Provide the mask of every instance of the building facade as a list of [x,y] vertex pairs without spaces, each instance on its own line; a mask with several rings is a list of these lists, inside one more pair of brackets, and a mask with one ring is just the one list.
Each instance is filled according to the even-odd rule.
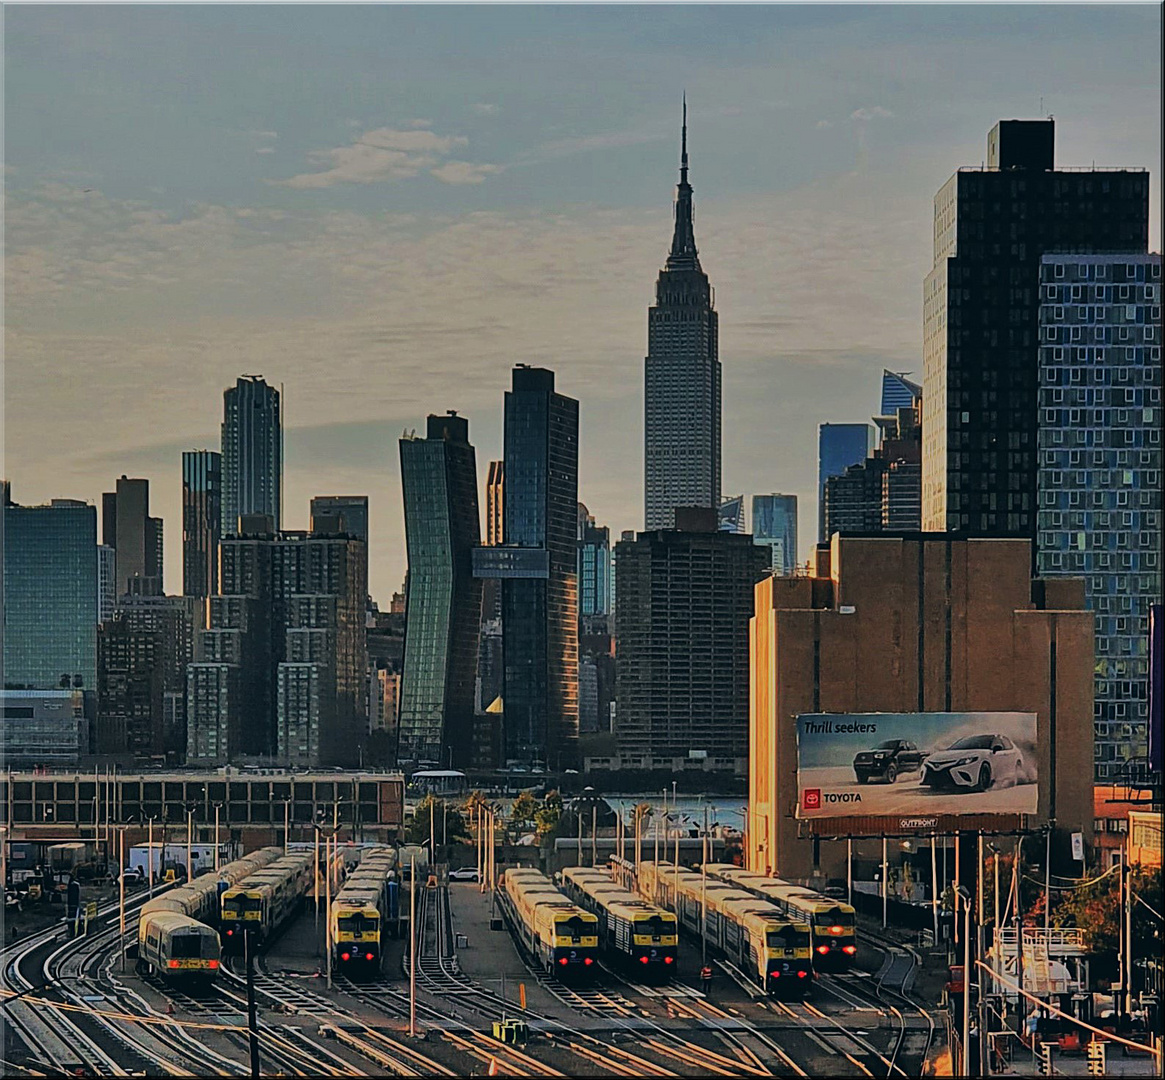
[[675,202],[673,239],[669,255],[656,284],[656,302],[648,313],[648,352],[645,362],[645,526],[648,531],[673,527],[676,506],[719,507],[721,499],[721,369],[718,353],[718,321],[713,292],[700,265],[694,235],[693,191],[688,179],[685,102],[680,175]]
[[[830,546],[819,546],[816,573],[808,578],[767,578],[757,584],[751,635],[749,810],[746,847],[749,868],[793,879],[807,879],[814,870],[815,841],[798,833],[796,716],[809,713],[1024,712],[1037,715],[1038,813],[1029,828],[1054,817],[1060,830],[1092,832],[1092,621],[1079,580],[1031,579],[1031,542],[1015,539],[964,539],[924,533],[892,537],[833,537]],[[846,842],[821,840],[818,851],[824,873],[845,874]]]
[[622,768],[669,771],[689,761],[703,769],[707,758],[717,770],[743,775],[748,757],[748,629],[754,585],[768,570],[769,551],[754,544],[751,536],[718,531],[715,509],[681,509],[677,517],[678,528],[644,533],[615,547],[620,599],[616,609],[616,731]]
[[97,524],[95,507],[76,500],[55,499],[49,505],[24,506],[7,501],[3,508],[4,613],[3,660],[6,688],[60,689],[63,679],[71,689],[97,690],[96,638],[98,602]]
[[504,430],[505,460],[504,544],[476,548],[473,558],[477,577],[501,579],[504,682],[503,759],[555,769],[572,765],[577,755],[578,717],[578,401],[556,392],[554,372],[520,365],[513,370],[512,390],[506,392]]
[[753,538],[755,543],[770,548],[770,568],[778,575],[792,574],[798,566],[797,531],[798,526],[797,495],[770,494],[753,496],[752,505]]
[[0,690],[0,737],[3,741],[5,767],[9,769],[41,769],[74,767],[90,750],[90,724],[85,691],[68,689]]
[[934,199],[934,265],[924,284],[923,527],[928,530],[999,531],[1036,538],[1039,411],[1040,269],[1042,256],[1052,251],[1147,253],[1149,173],[1130,169],[1055,169],[1052,118],[1034,121],[1002,121],[989,132],[986,167],[960,169],[940,190]]
[[490,461],[488,468],[486,491],[486,530],[485,543],[491,547],[504,542],[504,461]]
[[1113,782],[1127,769],[1130,759],[1144,758],[1147,748],[1149,607],[1162,597],[1162,470],[1161,257],[1157,255],[1054,255],[1040,260],[1038,486],[1037,568],[1042,577],[1066,575],[1083,578],[1089,608],[1095,613],[1095,763],[1097,780]]
[[98,544],[97,555],[98,623],[104,622],[113,616],[116,605],[116,553],[113,546],[106,544]]
[[221,533],[222,513],[222,460],[220,452],[205,450],[191,450],[182,453],[183,544],[183,595],[204,600],[218,591],[218,545]]
[[880,408],[880,416],[894,416],[900,408],[912,408],[915,402],[921,399],[923,390],[922,386],[906,378],[909,372],[896,373],[883,369]]
[[367,581],[368,566],[369,524],[368,495],[326,495],[313,497],[310,502],[310,531],[317,531],[316,518],[340,518],[343,527],[341,531],[359,540],[364,545],[365,559],[364,573]]
[[870,430],[868,424],[849,424],[824,423],[819,425],[818,454],[818,542],[826,541],[829,535],[826,529],[825,506],[825,483],[832,477],[843,475],[848,467],[863,463],[869,454],[870,444]]
[[130,593],[156,595],[163,593],[163,520],[149,516],[149,480],[123,476],[117,480],[115,492],[103,494],[102,502],[104,519],[102,524],[105,543],[115,548],[115,601]]
[[719,508],[719,528],[723,531],[735,533],[743,533],[747,532],[745,517],[745,499],[743,494],[722,499]]
[[578,559],[578,578],[579,616],[583,618],[608,616],[611,612],[611,557],[609,528],[598,526],[583,504],[579,504]]
[[426,439],[403,438],[400,445],[408,566],[407,609],[399,723],[398,758],[402,761],[467,765],[471,747],[479,637],[482,614],[482,582],[473,576],[473,550],[480,540],[475,449],[469,441],[468,419],[453,414],[428,416]]
[[221,537],[238,535],[240,515],[248,514],[269,515],[277,529],[281,527],[283,451],[281,393],[259,376],[244,375],[238,379],[235,386],[224,391],[224,417],[221,430],[222,506]]

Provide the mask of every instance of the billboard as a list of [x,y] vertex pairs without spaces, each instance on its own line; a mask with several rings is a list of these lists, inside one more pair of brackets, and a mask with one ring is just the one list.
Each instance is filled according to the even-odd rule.
[[824,819],[851,816],[895,817],[896,825],[908,819],[930,820],[953,815],[1005,815],[1036,814],[1038,805],[1038,760],[1036,750],[1036,714],[1012,712],[951,713],[802,714],[797,717],[798,771],[797,818]]

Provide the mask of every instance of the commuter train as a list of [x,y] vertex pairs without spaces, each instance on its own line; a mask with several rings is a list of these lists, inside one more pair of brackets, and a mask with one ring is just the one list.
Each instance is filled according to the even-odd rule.
[[383,956],[382,944],[387,934],[387,924],[396,917],[398,901],[398,861],[396,848],[378,847],[367,851],[356,869],[347,879],[332,901],[330,914],[333,963],[344,973],[352,976],[376,974],[380,972]]
[[526,949],[543,969],[565,981],[584,979],[597,971],[598,948],[598,921],[595,915],[570,902],[546,877],[535,869],[513,868],[505,871],[498,895],[501,908]]
[[807,887],[794,885],[782,879],[767,876],[728,864],[709,864],[706,871],[709,875],[768,901],[785,914],[809,923],[812,935],[814,965],[817,971],[846,971],[854,965],[857,952],[854,907],[827,897]]
[[217,934],[207,923],[217,920],[220,894],[236,882],[272,863],[281,856],[281,849],[271,847],[263,849],[223,867],[216,873],[208,874],[180,888],[170,890],[143,905],[139,916],[137,969],[140,974],[157,974],[167,982],[190,984],[209,983],[216,976],[220,959],[220,942]]
[[564,890],[569,898],[598,919],[599,952],[611,961],[629,968],[642,978],[667,979],[676,973],[678,940],[676,915],[642,899],[614,881],[606,871],[593,868],[571,867],[562,871]]
[[768,993],[804,995],[813,981],[809,923],[785,915],[772,903],[715,879],[665,863],[643,862],[638,865],[638,886],[642,895],[676,912],[681,926],[697,936],[701,931],[701,909],[705,911],[704,929],[707,944]]
[[254,946],[260,947],[279,931],[291,916],[300,908],[313,881],[314,855],[305,852],[285,855],[244,878],[222,893],[220,922],[222,947],[229,952],[242,952],[244,930],[252,933]]

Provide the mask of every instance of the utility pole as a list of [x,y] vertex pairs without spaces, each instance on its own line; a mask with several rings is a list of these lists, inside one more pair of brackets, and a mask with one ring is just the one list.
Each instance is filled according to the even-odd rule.
[[119,831],[119,922],[121,941],[120,951],[121,955],[120,969],[124,975],[126,965],[126,948],[125,943],[126,925],[125,902],[125,854],[124,850],[125,832],[125,825],[120,825]]
[[244,924],[244,947],[246,954],[246,983],[248,1014],[248,1035],[250,1055],[251,1080],[257,1080],[260,1076],[260,1064],[257,1019],[257,1008],[254,984],[254,951],[252,939],[252,931]]
[[[936,834],[932,833],[931,838],[930,850],[932,877],[931,898],[933,929],[933,938],[935,947],[939,946],[939,886],[937,869]],[[849,902],[852,904],[852,897]]]
[[410,953],[409,971],[410,983],[410,1010],[409,1033],[412,1038],[416,1036],[416,927],[415,923],[416,903],[415,893],[416,887],[416,865],[414,856],[410,861],[410,941],[409,945]]
[[882,871],[881,875],[882,879],[881,883],[882,901],[882,926],[884,930],[888,925],[888,867],[887,838],[883,835],[882,842]]
[[969,1077],[973,1075],[970,1068],[970,1027],[971,963],[970,932],[971,898],[969,891],[960,886],[956,894],[962,901],[964,909],[963,916],[963,958],[962,1047],[960,1076]]
[[1124,893],[1124,910],[1123,914],[1125,955],[1124,960],[1124,1013],[1127,1018],[1131,1013],[1132,979],[1133,966],[1132,927],[1132,908],[1133,904],[1132,887],[1132,869],[1128,856],[1129,833],[1125,833],[1125,846],[1122,853],[1122,863],[1125,888]]
[[214,870],[216,874],[220,871],[220,841],[219,818],[221,804],[216,803],[214,808],[215,812],[214,851]]

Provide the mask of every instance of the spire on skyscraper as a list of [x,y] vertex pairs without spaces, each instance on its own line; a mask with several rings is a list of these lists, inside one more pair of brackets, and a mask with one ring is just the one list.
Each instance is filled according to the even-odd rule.
[[677,189],[675,208],[675,225],[672,246],[666,265],[668,269],[700,269],[694,235],[692,188],[688,181],[687,122],[686,92],[683,98],[682,117],[680,179]]

